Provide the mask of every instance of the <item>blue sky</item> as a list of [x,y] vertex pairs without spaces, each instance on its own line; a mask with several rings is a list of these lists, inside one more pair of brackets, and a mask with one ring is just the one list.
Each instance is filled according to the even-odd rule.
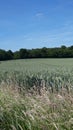
[[0,3],[0,47],[1,49],[10,50],[8,49],[14,50],[12,51],[18,50],[21,48],[25,48],[29,49],[33,48],[50,47],[55,47],[63,45],[70,46],[73,44],[73,0],[1,0]]

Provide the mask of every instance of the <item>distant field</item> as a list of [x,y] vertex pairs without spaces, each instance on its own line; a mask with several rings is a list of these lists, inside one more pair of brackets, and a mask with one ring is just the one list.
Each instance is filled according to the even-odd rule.
[[5,61],[1,62],[0,67],[0,82],[4,82],[3,81],[7,83],[8,84],[12,83],[13,81],[14,83],[15,84],[19,86],[32,87],[35,85],[36,86],[41,86],[41,85],[43,81],[45,82],[45,86],[50,88],[54,88],[54,86],[57,90],[58,92],[58,88],[60,88],[64,86],[65,87],[68,89],[68,87],[72,87],[73,85],[73,59],[27,59],[23,60],[19,60]]
[[28,59],[24,60],[20,60],[4,61],[0,63],[0,130],[72,130],[73,128],[73,59]]
[[31,59],[19,60],[5,61],[1,62],[0,67],[0,71],[4,71],[2,72],[7,71],[20,71],[24,72],[27,71],[35,73],[36,72],[40,72],[44,70],[45,71],[49,71],[47,70],[51,71],[55,69],[59,69],[57,68],[62,69],[72,70],[73,68],[73,59],[65,59],[67,58],[63,59],[59,58],[61,59]]

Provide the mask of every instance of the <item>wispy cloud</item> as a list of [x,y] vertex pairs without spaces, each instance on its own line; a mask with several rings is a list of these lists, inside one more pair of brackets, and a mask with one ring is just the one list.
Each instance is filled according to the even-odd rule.
[[37,12],[35,16],[39,18],[43,17],[45,15],[41,12]]

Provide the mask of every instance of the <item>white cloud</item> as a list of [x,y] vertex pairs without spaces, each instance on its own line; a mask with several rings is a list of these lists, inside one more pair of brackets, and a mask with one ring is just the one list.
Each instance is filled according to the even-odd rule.
[[36,12],[36,17],[43,17],[45,15],[43,13],[39,12],[37,14]]

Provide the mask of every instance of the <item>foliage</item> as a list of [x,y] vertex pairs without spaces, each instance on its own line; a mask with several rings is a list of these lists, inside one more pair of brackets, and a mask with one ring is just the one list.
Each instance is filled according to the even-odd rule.
[[48,48],[44,47],[40,49],[39,48],[35,49],[30,49],[32,50],[22,48],[18,51],[12,52],[11,50],[7,51],[0,49],[0,61],[3,60],[8,60],[17,59],[21,59],[36,58],[73,58],[73,46],[67,47],[63,45],[63,46],[55,48]]

